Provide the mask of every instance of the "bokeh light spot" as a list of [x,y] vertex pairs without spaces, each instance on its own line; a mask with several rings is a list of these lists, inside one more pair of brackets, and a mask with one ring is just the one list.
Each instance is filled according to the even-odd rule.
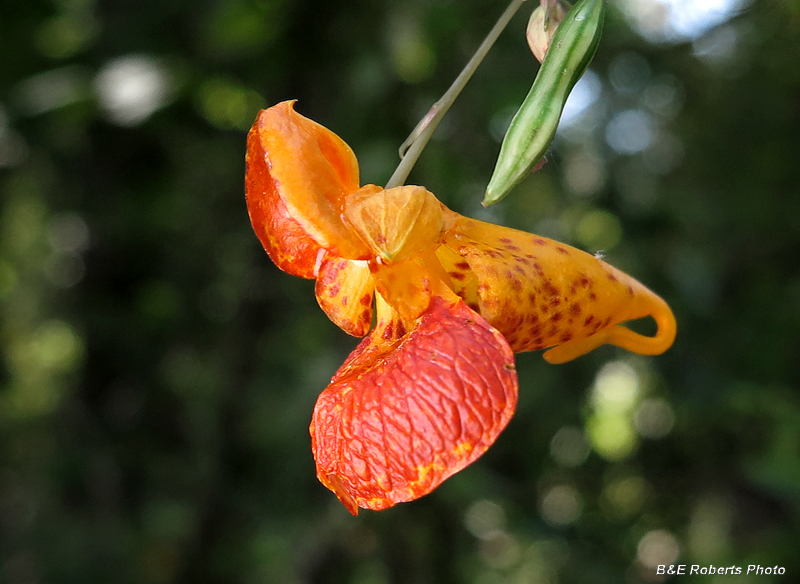
[[258,112],[264,106],[264,100],[258,93],[243,86],[233,81],[221,78],[215,78],[205,82],[201,87],[198,94],[198,101],[200,112],[210,123],[220,129],[229,129],[248,130],[252,124]]
[[168,102],[171,90],[171,80],[165,68],[154,58],[142,55],[129,55],[111,60],[101,67],[94,80],[95,89],[99,101],[110,121],[122,126],[134,126],[140,124]]
[[581,428],[574,426],[564,426],[556,432],[551,441],[550,446],[550,453],[554,460],[560,465],[564,467],[576,467],[585,462],[589,454],[590,449],[583,432]]
[[552,525],[559,526],[568,525],[577,521],[581,514],[583,505],[580,495],[574,487],[566,484],[552,486],[547,490],[541,500],[540,509],[543,518]]
[[631,518],[642,510],[646,501],[649,487],[646,481],[640,476],[636,475],[613,478],[602,491],[600,502],[605,515],[612,519],[623,520]]
[[587,212],[579,222],[577,226],[576,234],[580,243],[585,249],[609,251],[618,245],[622,237],[622,223],[615,215],[607,211],[598,209]]
[[655,530],[647,533],[640,539],[637,548],[637,560],[646,567],[654,569],[660,565],[668,565],[673,564],[678,557],[680,552],[678,541],[668,530]]
[[613,361],[607,363],[601,368],[596,377],[592,392],[592,402],[597,410],[616,412],[629,412],[634,406],[639,396],[640,390],[639,376],[634,368],[622,361]]
[[655,131],[655,125],[650,115],[642,110],[638,109],[631,109],[617,113],[609,122],[606,128],[606,141],[615,151],[621,154],[632,155],[647,149],[653,139]]
[[393,19],[389,32],[391,55],[395,71],[400,79],[411,84],[423,81],[431,76],[435,70],[436,60],[435,52],[427,39],[421,26],[415,19],[403,16]]
[[560,121],[560,126],[569,126],[575,122],[592,106],[597,103],[602,91],[602,83],[598,74],[591,69],[587,69],[583,76],[576,83],[568,97],[563,109]]
[[482,538],[495,531],[502,530],[505,525],[505,513],[502,507],[493,501],[485,500],[481,500],[472,504],[467,510],[465,514],[464,521],[465,526],[475,537]]
[[675,417],[671,406],[666,400],[658,398],[652,398],[642,401],[636,410],[634,417],[634,424],[638,434],[646,438],[656,439],[666,436],[670,431],[674,425]]

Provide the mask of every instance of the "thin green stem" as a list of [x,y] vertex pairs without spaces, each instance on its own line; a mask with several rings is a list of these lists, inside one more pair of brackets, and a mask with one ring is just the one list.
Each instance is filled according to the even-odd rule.
[[[512,0],[467,64],[446,92],[431,108],[414,129],[401,147],[402,160],[387,183],[386,189],[403,185],[416,162],[443,117],[452,105],[488,52],[525,0]],[[404,155],[402,148],[411,143]]]

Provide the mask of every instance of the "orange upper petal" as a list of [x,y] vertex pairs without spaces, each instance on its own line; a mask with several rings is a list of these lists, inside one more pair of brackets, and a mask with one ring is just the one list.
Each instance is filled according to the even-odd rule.
[[359,189],[357,160],[348,145],[331,131],[295,112],[292,101],[286,101],[260,112],[248,136],[246,183],[246,197],[253,226],[266,249],[281,268],[307,277],[313,269],[315,256],[310,252],[319,246],[338,256],[353,259],[368,258],[367,247],[345,227],[341,219],[345,196]]
[[397,339],[397,327],[405,334],[400,319],[385,320],[354,351],[318,399],[310,429],[318,477],[355,515],[359,507],[377,510],[426,495],[450,476],[473,462],[487,450],[512,417],[517,401],[517,381],[512,351],[500,334],[458,299],[452,302],[435,295],[428,309],[422,316],[414,330]]
[[289,213],[284,202],[278,193],[277,184],[271,176],[259,133],[255,125],[248,135],[247,146],[245,188],[248,211],[254,231],[273,262],[281,269],[293,275],[308,278],[314,278],[314,268],[317,254],[321,248]]
[[[548,352],[545,358],[552,362],[561,362],[577,357],[604,343],[615,344],[636,352],[653,355],[662,352],[672,344],[675,334],[674,317],[665,302],[636,280],[589,254],[564,244],[542,237],[462,217],[445,238],[445,245],[462,257],[461,271],[466,276],[473,273],[477,278],[477,291],[480,314],[503,334],[516,353],[559,345],[558,349]],[[616,324],[622,322],[649,316],[656,318],[659,329],[656,337],[644,337]]]
[[359,337],[366,335],[371,325],[374,286],[368,264],[364,261],[347,260],[327,255],[322,261],[318,273],[315,290],[318,303],[332,321],[348,334]]

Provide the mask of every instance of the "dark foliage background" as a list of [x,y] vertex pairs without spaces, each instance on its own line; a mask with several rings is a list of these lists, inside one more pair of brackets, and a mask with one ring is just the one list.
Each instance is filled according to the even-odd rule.
[[536,353],[518,356],[521,392],[518,415],[484,458],[420,501],[353,518],[315,479],[307,429],[315,398],[354,344],[316,308],[312,283],[280,273],[265,256],[249,226],[242,192],[245,133],[259,108],[296,97],[299,111],[338,132],[360,156],[363,182],[384,183],[396,164],[396,148],[428,107],[446,88],[505,6],[496,0],[377,1],[247,0],[1,0],[0,5],[0,551],[0,581],[11,584],[116,582],[426,584],[658,582],[657,563],[785,567],[786,576],[685,576],[682,582],[791,582],[800,577],[800,202],[800,10],[793,0],[754,1],[698,38],[649,41],[631,25],[637,2],[612,1],[603,42],[592,66],[595,100],[562,129],[547,165],[504,202],[484,212],[478,204],[510,113],[521,102],[537,69],[523,38],[526,16],[518,15],[455,106],[410,178],[462,213],[562,239],[590,251],[605,250],[608,260],[642,280],[672,303],[680,323],[678,341],[664,357],[640,358],[606,347],[565,366],[549,366]]

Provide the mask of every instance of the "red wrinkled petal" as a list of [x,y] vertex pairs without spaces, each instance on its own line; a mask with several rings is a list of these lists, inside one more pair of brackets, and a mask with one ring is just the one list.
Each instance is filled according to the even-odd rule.
[[513,353],[501,335],[460,300],[452,303],[436,295],[414,330],[396,340],[390,327],[399,326],[400,320],[378,327],[354,351],[318,399],[310,429],[318,477],[355,514],[358,507],[377,510],[418,498],[430,492],[450,476],[472,463],[486,451],[511,419],[516,406],[518,388]]

